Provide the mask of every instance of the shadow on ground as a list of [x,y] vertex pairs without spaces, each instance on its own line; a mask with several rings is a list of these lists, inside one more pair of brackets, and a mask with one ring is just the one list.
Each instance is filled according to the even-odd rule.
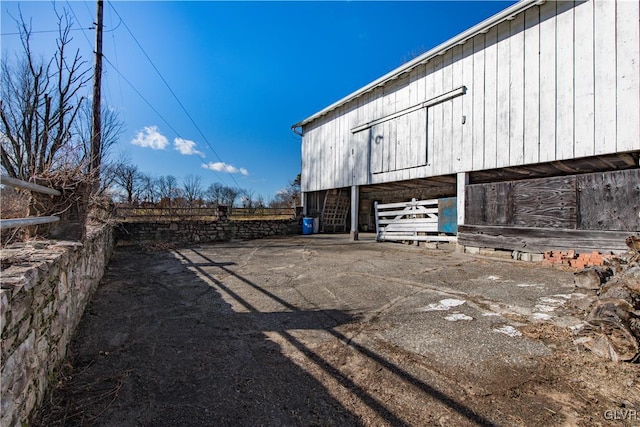
[[[283,354],[281,345],[268,338],[274,334],[356,398],[387,425],[408,425],[400,416],[296,336],[299,331],[322,331],[360,354],[436,399],[474,424],[487,425],[492,424],[464,405],[420,380],[369,349],[354,342],[334,328],[358,320],[342,310],[328,309],[303,310],[234,271],[235,262],[217,262],[197,250],[166,252],[144,252],[132,246],[116,250],[101,285],[87,309],[72,344],[66,364],[59,374],[57,386],[40,412],[35,425],[99,425],[108,426],[141,425],[167,426],[184,425],[362,425],[364,420],[347,408],[322,383]],[[280,305],[279,311],[260,311],[251,303],[252,293]],[[232,284],[238,281],[245,285],[242,291]]]

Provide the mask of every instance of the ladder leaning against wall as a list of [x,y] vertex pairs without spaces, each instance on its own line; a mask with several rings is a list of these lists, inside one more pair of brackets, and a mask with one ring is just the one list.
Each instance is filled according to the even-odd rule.
[[347,231],[347,226],[346,221],[350,206],[350,195],[348,191],[343,191],[341,188],[336,190],[328,190],[325,195],[322,213],[321,231],[326,232]]

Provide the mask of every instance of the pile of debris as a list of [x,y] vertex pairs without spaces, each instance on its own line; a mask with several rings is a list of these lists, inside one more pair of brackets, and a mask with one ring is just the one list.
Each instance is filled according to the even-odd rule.
[[581,269],[592,266],[603,266],[609,260],[610,260],[616,256],[609,254],[604,255],[597,251],[594,251],[590,253],[583,253],[577,254],[575,250],[561,251],[556,250],[554,251],[546,251],[543,256],[543,262],[548,265],[562,265]]
[[597,298],[586,318],[586,324],[579,332],[579,336],[574,342],[602,357],[617,361],[625,361],[636,362],[640,361],[640,255],[639,238],[631,237],[626,240],[630,250],[626,253],[605,259],[603,266],[595,266],[587,268],[574,274],[576,288],[591,290],[596,292]]

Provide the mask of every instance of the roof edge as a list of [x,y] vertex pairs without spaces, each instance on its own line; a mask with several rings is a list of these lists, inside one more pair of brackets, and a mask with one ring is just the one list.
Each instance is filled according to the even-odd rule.
[[516,3],[446,41],[408,62],[393,70],[363,87],[342,98],[309,117],[291,126],[294,129],[305,125],[317,119],[333,110],[362,95],[388,82],[422,64],[427,62],[441,53],[459,44],[462,44],[476,35],[487,31],[492,27],[506,20],[512,19],[513,16],[535,5],[542,5],[547,0],[521,0]]

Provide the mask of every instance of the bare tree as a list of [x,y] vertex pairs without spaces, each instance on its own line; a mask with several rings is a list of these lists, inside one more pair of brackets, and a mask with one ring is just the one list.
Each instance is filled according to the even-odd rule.
[[4,57],[1,64],[0,139],[0,157],[1,165],[8,175],[26,180],[57,169],[74,170],[78,174],[82,173],[82,168],[74,154],[74,124],[83,101],[79,93],[89,80],[88,70],[78,51],[69,55],[67,51],[72,38],[70,34],[72,22],[66,10],[61,13],[56,11],[58,22],[57,50],[49,62],[36,58],[31,48],[31,29],[21,14],[16,21],[19,26],[24,56],[17,58],[14,64]]
[[178,186],[177,180],[174,176],[170,175],[165,175],[167,176],[162,176],[158,179],[157,184],[158,194],[160,198],[166,200],[170,206],[173,200],[180,196],[180,190]]
[[241,189],[240,194],[242,205],[242,207],[247,208],[253,208],[255,203],[254,198],[254,191],[252,190],[242,190]]
[[263,195],[261,194],[259,194],[255,199],[255,206],[257,209],[261,209],[266,207],[266,203]]
[[[102,159],[101,163],[101,182],[100,193],[110,186],[110,171],[114,168],[110,167],[112,163],[109,159],[109,154],[110,148],[118,142],[119,138],[124,132],[125,126],[117,110],[104,105],[101,110],[101,147],[100,151]],[[78,120],[75,121],[74,127],[79,140],[79,146],[76,152],[79,156],[77,161],[82,164],[89,173],[89,159],[91,151],[92,125],[92,106],[90,102],[86,100],[82,105],[78,113]]]
[[124,192],[126,201],[130,204],[137,199],[137,194],[139,190],[139,185],[141,174],[138,169],[137,166],[129,164],[125,162],[121,162],[115,167],[114,174],[114,181]]
[[185,178],[183,185],[183,196],[186,200],[189,207],[197,207],[202,200],[204,193],[202,188],[201,177],[197,175],[190,175]]
[[146,203],[156,203],[157,193],[157,182],[154,178],[149,175],[142,173],[140,173],[138,181],[139,183],[139,194],[142,201]]
[[224,205],[226,205],[230,211],[233,207],[237,198],[241,191],[240,189],[229,187],[224,187],[222,195],[222,200]]
[[207,201],[216,207],[223,204],[224,192],[225,186],[218,182],[212,184],[206,189],[205,193],[205,197]]
[[286,208],[299,206],[301,202],[301,192],[300,188],[301,176],[299,173],[294,180],[290,182],[288,186],[278,191],[269,205],[274,208]]

